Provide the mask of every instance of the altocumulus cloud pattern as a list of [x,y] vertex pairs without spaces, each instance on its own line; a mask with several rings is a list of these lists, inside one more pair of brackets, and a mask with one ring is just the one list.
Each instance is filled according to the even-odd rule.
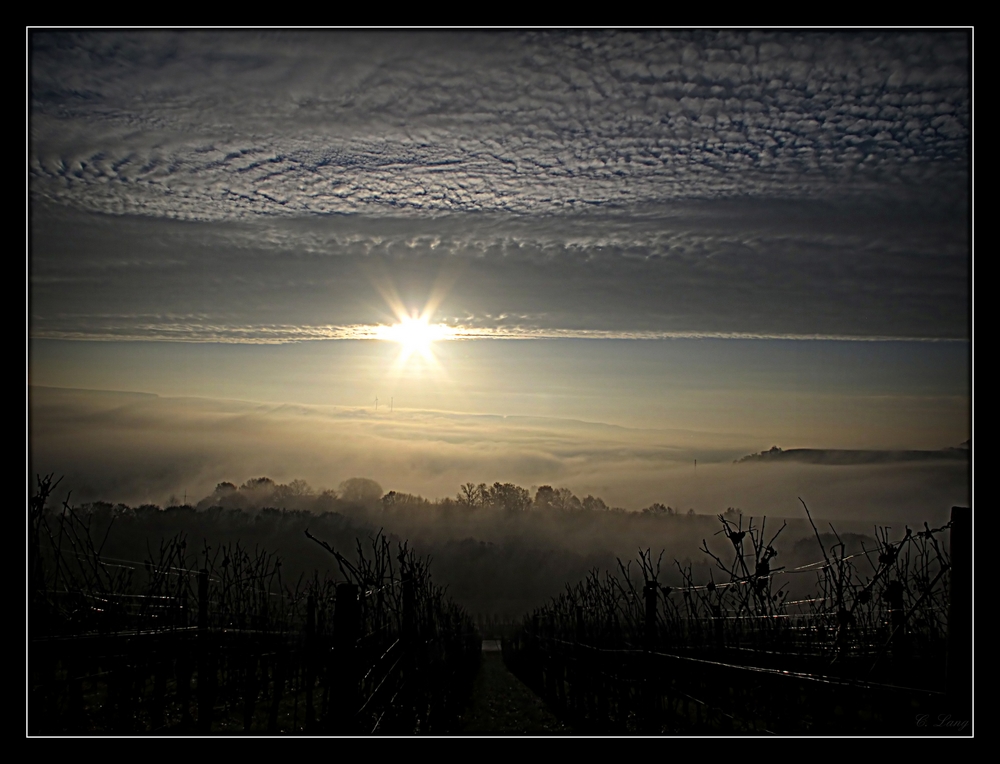
[[37,35],[33,52],[31,193],[88,210],[223,220],[258,213],[392,212],[398,209],[538,212],[599,206],[618,208],[673,200],[754,194],[814,196],[902,183],[955,182],[967,158],[969,127],[968,53],[963,34],[690,34],[327,34],[308,36],[191,33],[87,36]]

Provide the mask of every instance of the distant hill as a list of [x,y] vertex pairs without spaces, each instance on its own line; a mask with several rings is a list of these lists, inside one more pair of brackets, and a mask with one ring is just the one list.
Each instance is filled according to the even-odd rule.
[[952,447],[936,450],[852,450],[830,449],[792,449],[784,450],[776,446],[766,451],[748,455],[734,461],[734,463],[761,462],[789,462],[831,465],[854,465],[892,463],[916,461],[969,460],[971,443],[967,441],[958,447]]

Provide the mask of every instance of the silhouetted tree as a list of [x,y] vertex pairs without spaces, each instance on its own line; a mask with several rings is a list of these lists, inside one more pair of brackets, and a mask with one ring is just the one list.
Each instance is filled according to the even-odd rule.
[[265,477],[249,479],[240,486],[240,490],[245,491],[258,491],[273,490],[275,484],[272,479]]
[[503,484],[496,482],[491,488],[487,489],[488,502],[492,507],[512,513],[519,513],[528,509],[532,502],[529,492],[525,489],[510,483]]
[[365,506],[369,506],[380,501],[383,495],[383,488],[376,482],[366,478],[355,477],[342,482],[339,487],[341,498],[344,502]]
[[578,498],[567,488],[554,489],[550,486],[544,485],[537,489],[533,504],[536,509],[543,510],[571,511],[581,509],[583,506]]
[[674,509],[657,502],[654,503],[640,511],[647,515],[656,515],[660,516],[671,515],[675,513]]
[[484,501],[484,491],[486,488],[485,484],[476,485],[470,482],[462,485],[459,492],[456,497],[456,502],[465,507],[471,509],[483,507]]

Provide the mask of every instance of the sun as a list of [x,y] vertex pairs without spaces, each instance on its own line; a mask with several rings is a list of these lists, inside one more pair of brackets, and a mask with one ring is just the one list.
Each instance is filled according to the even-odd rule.
[[416,353],[428,361],[433,361],[432,344],[440,340],[450,339],[453,332],[448,326],[438,324],[430,325],[428,316],[424,315],[420,317],[412,316],[403,316],[399,322],[391,326],[383,327],[378,334],[380,339],[393,341],[401,344],[401,362]]
[[[445,340],[456,340],[462,338],[462,332],[456,327],[431,321],[457,277],[455,269],[440,272],[423,309],[419,311],[402,300],[390,274],[376,263],[371,274],[372,283],[384,300],[395,323],[365,327],[364,336],[396,343],[401,347],[393,366],[397,375],[402,373],[404,366],[413,365],[415,370],[422,369],[442,379],[446,376],[433,351],[433,344]],[[410,361],[424,361],[414,364]]]

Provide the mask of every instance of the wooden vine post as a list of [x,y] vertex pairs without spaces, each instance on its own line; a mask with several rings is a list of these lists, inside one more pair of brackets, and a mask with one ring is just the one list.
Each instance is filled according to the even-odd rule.
[[645,582],[643,589],[644,603],[644,648],[646,652],[644,659],[642,687],[643,688],[644,724],[647,730],[655,729],[657,714],[656,706],[658,699],[655,684],[655,676],[653,658],[649,653],[655,649],[657,634],[656,614],[657,604],[658,586],[655,580]]
[[305,727],[307,733],[315,732],[314,688],[315,684],[316,644],[316,601],[314,593],[309,593],[307,600],[307,614],[305,644],[305,702],[306,706]]
[[[947,646],[947,688],[954,714],[965,714],[964,718],[970,720],[972,693],[972,527],[972,508],[954,506],[951,515],[951,570]],[[972,734],[971,723],[966,731]]]
[[358,675],[356,669],[356,652],[360,626],[360,605],[357,585],[349,583],[341,583],[336,586],[336,596],[333,627],[333,672],[331,714],[331,728],[337,733],[349,733],[353,731],[353,720],[358,708]]
[[198,732],[205,735],[211,731],[213,702],[214,704],[213,681],[210,675],[214,673],[210,652],[209,615],[209,575],[207,569],[200,569],[198,580],[198,679],[197,683],[198,701]]

